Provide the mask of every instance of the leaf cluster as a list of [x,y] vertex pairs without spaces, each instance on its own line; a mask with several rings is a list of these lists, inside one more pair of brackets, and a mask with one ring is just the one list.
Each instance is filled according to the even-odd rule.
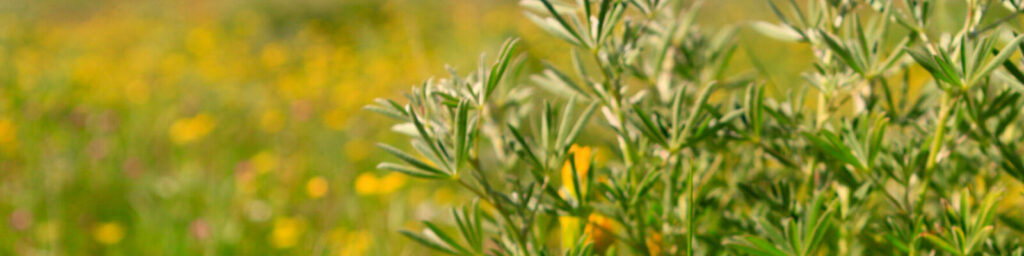
[[[765,1],[778,21],[760,21],[734,27],[707,29],[694,22],[703,2],[671,0],[523,0],[527,18],[572,48],[567,54],[572,63],[566,67],[545,63],[535,74],[526,75],[523,58],[513,58],[518,40],[507,41],[490,67],[483,65],[469,75],[425,82],[407,95],[408,104],[382,99],[367,108],[399,120],[393,130],[410,136],[411,151],[383,144],[379,146],[402,162],[384,162],[377,167],[459,186],[476,198],[452,214],[455,233],[427,221],[423,233],[402,233],[436,251],[458,255],[552,255],[630,254],[651,255],[1021,255],[1022,211],[998,205],[1022,203],[1015,189],[1024,179],[1023,123],[1019,117],[1024,104],[1024,77],[1018,55],[1024,41],[1009,24],[1023,10],[1019,1],[965,0],[960,30],[934,26],[938,1],[894,0]],[[815,62],[803,75],[805,83],[789,85],[769,84],[762,70],[741,70],[731,65],[740,29],[751,29],[771,38],[810,47]],[[599,159],[590,154],[591,145],[606,156]],[[923,85],[910,77],[931,76]]]

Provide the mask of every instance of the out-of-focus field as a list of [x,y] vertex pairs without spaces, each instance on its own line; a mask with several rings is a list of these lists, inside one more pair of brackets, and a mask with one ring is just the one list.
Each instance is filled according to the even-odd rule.
[[[527,53],[540,60],[565,47],[528,22],[515,1],[440,0],[160,1],[0,0],[0,217],[0,255],[419,255],[426,250],[397,235],[400,228],[418,228],[418,220],[444,217],[462,191],[376,170],[373,166],[384,157],[374,145],[375,141],[391,141],[388,123],[360,109],[376,97],[400,98],[401,92],[428,77],[446,77],[445,62],[464,72],[475,67],[480,51],[494,53],[504,38],[522,36]],[[708,1],[707,22],[771,19],[764,4],[756,1]],[[800,57],[772,62],[768,69],[782,73],[802,69]],[[778,48],[758,58],[809,55],[804,48]],[[771,42],[748,42],[742,47],[769,47]],[[742,50],[737,59],[750,58]]]

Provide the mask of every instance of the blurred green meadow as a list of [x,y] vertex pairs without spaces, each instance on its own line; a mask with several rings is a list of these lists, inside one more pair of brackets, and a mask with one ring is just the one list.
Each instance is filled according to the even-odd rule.
[[[552,54],[566,49],[526,19],[516,1],[437,0],[169,1],[0,0],[0,218],[0,255],[420,255],[428,252],[397,234],[401,228],[419,229],[419,219],[441,219],[465,192],[374,169],[375,164],[386,157],[373,145],[378,141],[397,142],[387,122],[361,109],[377,97],[400,99],[402,92],[429,77],[446,77],[445,63],[462,72],[475,68],[481,52],[495,53],[505,38],[522,37],[529,68],[540,67],[539,59],[564,64]],[[808,68],[809,50],[751,36],[740,47],[774,49],[753,55],[742,49],[737,56],[739,69],[751,69],[753,59],[773,60],[763,67],[778,84],[800,80],[798,71]],[[700,18],[708,25],[749,20],[771,20],[763,1],[709,1]]]

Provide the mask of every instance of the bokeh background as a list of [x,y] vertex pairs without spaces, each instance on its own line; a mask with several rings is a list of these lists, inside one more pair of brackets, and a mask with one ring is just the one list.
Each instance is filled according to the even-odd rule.
[[[523,16],[522,10],[514,0],[256,0],[252,1],[46,0],[0,0],[0,255],[422,255],[428,251],[398,235],[398,229],[419,229],[419,220],[449,221],[447,207],[459,204],[464,191],[374,169],[375,164],[387,157],[374,146],[376,141],[403,142],[389,131],[391,123],[360,108],[379,96],[401,101],[401,93],[427,78],[447,76],[446,63],[463,72],[475,68],[482,52],[494,53],[506,37],[523,37],[522,54],[530,55],[527,68],[536,69],[540,60],[564,64],[567,45],[546,35]],[[798,72],[806,67],[811,55],[805,47],[777,43],[741,29],[742,44],[736,59],[738,69],[749,69],[752,59],[771,60],[763,69],[775,73],[774,83],[799,81]],[[740,24],[753,20],[773,20],[764,1],[708,1],[700,17],[705,29],[723,29],[716,24]]]

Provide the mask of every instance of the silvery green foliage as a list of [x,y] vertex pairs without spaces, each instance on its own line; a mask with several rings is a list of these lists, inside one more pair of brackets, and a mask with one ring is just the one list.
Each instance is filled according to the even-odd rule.
[[[379,164],[379,168],[459,186],[476,198],[451,212],[454,221],[444,224],[425,222],[423,232],[402,231],[407,236],[437,251],[459,255],[586,255],[590,254],[783,255],[1021,255],[1024,212],[1019,209],[1024,168],[1020,112],[1024,106],[1024,74],[1018,51],[1024,40],[1011,25],[1024,9],[1020,1],[930,1],[780,0],[763,2],[778,19],[708,30],[696,23],[702,1],[656,0],[523,0],[524,15],[571,49],[565,53],[572,64],[563,67],[547,63],[532,75],[522,74],[533,69],[515,57],[517,40],[505,43],[492,65],[484,65],[467,76],[426,82],[407,95],[408,104],[383,99],[368,108],[399,120],[394,130],[409,135],[412,143],[401,147],[380,145],[398,161]],[[739,29],[750,29],[773,39],[810,47],[814,61],[801,84],[766,84],[768,73],[730,68]],[[592,242],[595,231],[568,233],[559,224],[565,216],[583,220],[596,215],[609,217],[616,224],[602,228],[615,239],[609,251]],[[607,162],[578,163],[572,145],[592,145],[607,151]],[[936,5],[952,5],[961,28],[948,30],[933,24],[936,19],[953,19],[935,13]],[[931,78],[923,87],[910,81],[913,75],[927,73]],[[583,191],[567,193],[564,183]]]

